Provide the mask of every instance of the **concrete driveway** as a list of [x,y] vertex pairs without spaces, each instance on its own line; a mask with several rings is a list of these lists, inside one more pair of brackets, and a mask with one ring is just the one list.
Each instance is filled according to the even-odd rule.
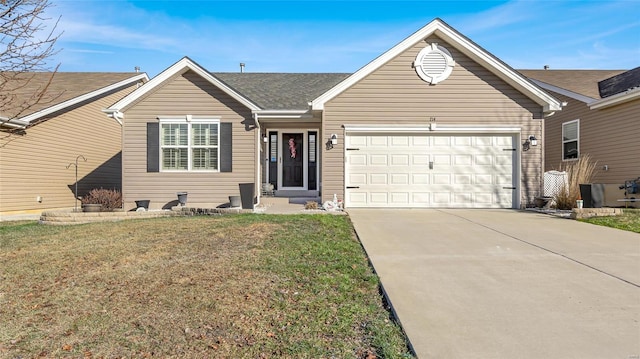
[[391,303],[419,358],[640,358],[640,235],[535,213],[509,210],[406,210],[350,209],[349,213],[359,237],[373,264]]

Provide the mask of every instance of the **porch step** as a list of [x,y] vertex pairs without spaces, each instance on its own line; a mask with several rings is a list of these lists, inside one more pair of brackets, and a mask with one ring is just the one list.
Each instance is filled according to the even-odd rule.
[[260,199],[262,205],[268,206],[275,205],[299,204],[303,205],[310,201],[314,201],[320,203],[322,198],[318,197],[276,197],[262,196]]
[[274,196],[277,197],[287,197],[291,198],[296,197],[317,197],[319,196],[319,192],[314,190],[277,190],[275,191],[274,192]]

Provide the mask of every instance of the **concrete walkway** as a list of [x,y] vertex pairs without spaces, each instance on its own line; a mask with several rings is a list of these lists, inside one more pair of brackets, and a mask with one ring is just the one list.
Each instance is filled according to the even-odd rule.
[[391,303],[419,358],[640,358],[640,235],[541,214],[507,210],[398,210],[350,209],[349,213],[358,235],[371,259]]

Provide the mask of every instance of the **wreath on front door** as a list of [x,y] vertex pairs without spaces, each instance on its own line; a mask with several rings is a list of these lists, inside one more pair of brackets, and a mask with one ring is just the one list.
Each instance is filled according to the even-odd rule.
[[293,138],[290,138],[288,142],[291,158],[296,158],[296,144]]

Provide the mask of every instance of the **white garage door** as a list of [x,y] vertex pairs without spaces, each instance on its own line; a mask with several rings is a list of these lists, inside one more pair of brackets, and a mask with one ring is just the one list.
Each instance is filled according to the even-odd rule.
[[346,153],[346,187],[345,204],[349,207],[398,207],[455,208],[511,208],[515,205],[516,181],[515,170],[516,158],[515,135],[442,135],[410,134],[398,135],[352,134],[345,137]]

